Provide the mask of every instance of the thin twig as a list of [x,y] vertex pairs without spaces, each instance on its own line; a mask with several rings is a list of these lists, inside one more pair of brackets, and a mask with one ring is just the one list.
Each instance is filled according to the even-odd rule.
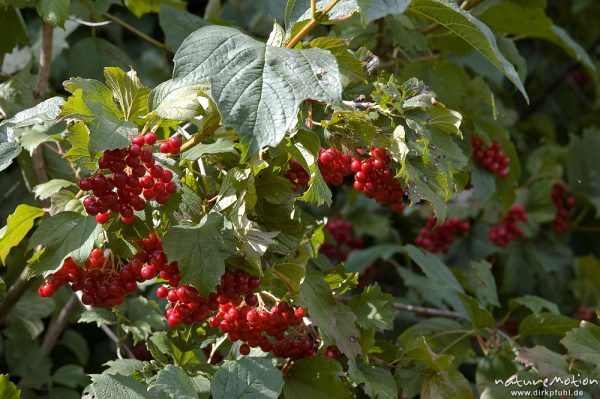
[[287,44],[285,48],[291,49],[295,47],[300,41],[305,36],[317,26],[322,18],[327,15],[327,14],[340,0],[332,0],[323,10],[319,16],[314,16],[297,34],[293,36]]
[[27,265],[16,280],[10,287],[4,299],[0,304],[0,325],[3,325],[6,318],[11,310],[16,304],[32,283],[33,280],[28,280],[29,270]]
[[61,310],[57,316],[49,325],[44,336],[41,347],[46,354],[50,354],[60,336],[68,324],[72,316],[77,309],[79,302],[78,297],[74,293]]
[[448,310],[432,308],[425,307],[398,303],[394,303],[394,308],[401,311],[405,311],[432,316],[439,316],[453,318],[462,319],[465,317],[457,312]]
[[170,51],[165,44],[160,42],[137,29],[123,20],[107,12],[103,14],[132,33],[136,35],[142,39],[164,50]]
[[210,125],[206,126],[202,130],[198,132],[189,140],[182,144],[181,148],[180,153],[182,153],[188,150],[197,145],[207,138],[211,136],[220,126],[218,122],[216,123],[211,123]]

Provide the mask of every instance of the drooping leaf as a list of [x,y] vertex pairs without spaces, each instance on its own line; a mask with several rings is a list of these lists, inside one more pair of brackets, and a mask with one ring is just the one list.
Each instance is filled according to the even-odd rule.
[[346,306],[341,303],[336,303],[330,288],[319,273],[308,267],[304,281],[300,286],[300,296],[308,309],[310,317],[319,328],[322,334],[334,340],[341,352],[352,358],[362,352],[359,343],[360,335],[360,331],[356,326],[356,315]]
[[441,0],[414,0],[407,10],[412,14],[428,18],[444,27],[456,35],[464,40],[487,59],[515,85],[528,102],[528,96],[524,87],[514,67],[504,56],[499,50],[494,36],[491,30],[485,24],[478,20],[466,11],[448,2]]
[[494,32],[542,39],[553,43],[561,47],[574,59],[581,63],[592,77],[596,77],[596,68],[589,55],[584,48],[580,45],[561,27],[554,25],[553,21],[547,16],[545,11],[546,1],[527,3],[512,1],[496,1],[487,2],[481,8],[477,8],[476,12],[479,19],[490,27]]
[[296,362],[290,373],[285,376],[285,384],[283,388],[283,392],[286,399],[303,399],[307,398],[318,399],[345,399],[350,398],[351,394],[347,387],[341,380],[343,374],[343,370],[340,363],[325,357],[316,356],[309,358],[300,360]]
[[62,212],[44,220],[31,237],[29,244],[29,249],[41,244],[45,248],[39,257],[33,256],[31,266],[36,273],[41,274],[60,268],[67,257],[72,257],[77,263],[82,264],[88,259],[96,241],[102,232],[102,228],[93,216],[84,216],[80,213],[70,212]]
[[600,147],[600,131],[596,128],[589,128],[584,130],[581,136],[571,135],[570,142],[567,148],[566,161],[566,173],[571,190],[575,193],[580,193],[586,195],[590,199],[596,210],[596,215],[600,215],[600,187],[597,183],[597,176],[600,176],[600,157],[598,157],[594,149]]
[[244,399],[265,398],[276,399],[281,393],[284,384],[281,371],[274,367],[271,360],[263,358],[244,357],[234,362],[230,361],[223,364],[214,375],[211,385],[211,389],[212,397],[216,399]]
[[[219,26],[212,26],[199,29],[187,38],[177,52],[174,59],[173,86],[179,87],[207,82],[210,86],[210,94],[223,118],[223,124],[236,130],[250,154],[265,146],[276,146],[296,120],[296,114],[302,101],[309,99],[330,103],[339,102],[341,95],[341,86],[337,62],[331,54],[319,49],[293,50],[270,46],[249,37],[235,29]],[[289,68],[291,64],[295,66],[293,70]]]
[[225,271],[224,260],[230,256],[234,250],[234,238],[232,232],[224,226],[224,219],[221,214],[211,213],[202,220],[198,226],[176,226],[171,228],[163,240],[163,246],[169,260],[178,262],[183,284],[192,283],[202,294],[207,294],[214,289]]
[[4,264],[11,249],[22,241],[33,226],[36,218],[40,217],[44,214],[44,210],[36,207],[31,206],[24,204],[20,204],[15,210],[15,212],[8,217],[6,230],[0,238],[0,261]]
[[537,345],[537,346],[530,348],[523,347],[519,349],[516,359],[527,367],[535,366],[542,377],[564,377],[568,376],[568,367],[567,360],[564,356],[552,351],[546,347]]
[[479,304],[476,299],[465,294],[460,293],[459,296],[464,305],[470,319],[475,329],[481,329],[490,327],[494,325],[494,319],[490,312]]
[[0,38],[0,54],[8,53],[18,45],[26,46],[29,42],[26,25],[24,20],[17,6],[11,6],[13,5],[0,8],[0,24],[9,34],[3,34]]

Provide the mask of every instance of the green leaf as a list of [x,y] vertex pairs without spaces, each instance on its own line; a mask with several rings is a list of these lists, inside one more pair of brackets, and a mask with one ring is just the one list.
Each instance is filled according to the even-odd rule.
[[134,122],[118,120],[107,116],[98,116],[88,124],[90,134],[89,149],[93,153],[98,153],[107,150],[125,148],[131,144],[131,139],[137,132],[137,126]]
[[224,260],[230,256],[235,250],[235,244],[232,232],[224,226],[225,220],[221,214],[211,213],[201,220],[199,226],[176,226],[171,228],[163,240],[163,246],[169,260],[178,262],[182,284],[193,284],[204,295],[214,290],[225,270]]
[[62,337],[58,343],[58,345],[62,345],[71,350],[72,353],[76,356],[79,361],[81,365],[86,365],[89,359],[90,353],[89,349],[88,344],[84,337],[76,331],[70,329],[65,331]]
[[476,298],[484,307],[491,305],[500,307],[500,304],[498,299],[496,283],[493,275],[491,271],[492,265],[486,261],[479,261],[475,262],[473,260],[470,264],[471,269],[469,276]]
[[194,84],[179,86],[173,86],[173,80],[167,80],[159,85],[150,92],[148,99],[149,109],[156,112],[159,116],[166,119],[181,120],[191,119],[198,115],[202,108],[198,99],[199,92],[207,88],[201,84]]
[[522,297],[514,298],[509,300],[509,306],[511,310],[521,305],[526,307],[535,313],[540,313],[544,309],[556,315],[560,315],[559,309],[557,305],[543,298],[537,296],[531,295],[526,295]]
[[172,7],[176,7],[181,9],[185,9],[186,3],[180,0],[156,0],[152,1],[142,0],[126,0],[125,3],[127,7],[135,16],[139,18],[143,15],[149,13],[155,13],[159,12],[161,5],[167,5]]
[[[52,365],[50,358],[45,354],[38,342],[34,340],[20,329],[10,329],[9,336],[4,342],[4,347],[6,363],[13,376],[19,376],[24,377],[38,385],[49,383],[51,380],[50,374]],[[6,334],[9,329],[4,329]]]
[[4,399],[20,399],[20,390],[16,386],[16,385],[11,382],[8,375],[0,374],[0,397]]
[[66,140],[71,144],[71,148],[65,153],[64,157],[77,165],[80,165],[94,171],[97,167],[97,164],[91,156],[89,149],[90,136],[87,126],[82,122],[76,122],[68,127],[69,133]]
[[148,95],[150,91],[147,87],[143,86],[134,69],[127,72],[117,67],[107,67],[103,69],[107,86],[112,89],[115,98],[120,107],[125,120],[129,121],[144,116],[148,110]]
[[414,262],[416,262],[425,275],[434,281],[441,284],[449,289],[461,293],[465,293],[462,287],[448,268],[448,267],[441,262],[438,257],[410,244],[405,246],[406,252]]
[[336,58],[342,76],[349,82],[364,80],[365,74],[362,63],[350,52],[344,40],[331,37],[315,38],[308,45],[313,48],[320,48],[331,52]]
[[379,332],[392,329],[397,312],[393,305],[394,298],[391,294],[382,293],[380,286],[376,284],[367,287],[360,295],[352,297],[348,304],[357,318],[357,322],[361,328],[368,330],[373,329]]
[[2,142],[0,145],[0,171],[2,171],[12,164],[12,160],[19,155],[21,151],[21,147],[17,143],[11,142]]
[[161,3],[159,11],[159,24],[165,35],[165,41],[168,48],[172,51],[176,51],[181,45],[185,38],[198,29],[202,27],[210,25],[210,23],[196,15],[183,9],[178,9]]
[[443,292],[443,298],[456,310],[466,316],[466,310],[463,304],[457,295],[465,292],[447,266],[441,262],[439,258],[432,254],[412,245],[406,245],[406,252],[410,257],[419,267],[426,276],[428,281],[438,290]]
[[591,76],[596,77],[596,67],[585,49],[572,39],[564,29],[555,25],[545,12],[546,2],[522,3],[514,1],[504,1],[494,0],[483,5],[475,11],[480,20],[489,26],[495,33],[508,34],[521,37],[539,38],[553,43],[563,48],[569,56],[578,61],[585,67]]
[[269,398],[274,399],[278,398],[281,393],[284,384],[281,371],[274,367],[271,359],[261,358],[244,357],[234,362],[230,361],[223,364],[214,375],[211,384],[211,392],[214,399],[238,399]]
[[1,277],[0,279],[0,300],[1,300],[5,297],[6,291],[6,285],[3,279]]
[[360,8],[360,15],[363,25],[365,25],[369,22],[386,16],[391,14],[395,15],[404,13],[410,3],[410,0],[356,0]]
[[15,6],[5,7],[0,6],[0,24],[6,31],[11,33],[9,34],[3,34],[0,38],[0,54],[2,55],[11,51],[18,45],[24,46],[30,43],[29,42],[26,25],[18,7]]
[[168,398],[165,393],[151,394],[146,390],[146,386],[132,377],[120,375],[98,374],[91,374],[92,384],[87,387],[83,392],[82,399],[163,399]]
[[99,328],[103,324],[111,325],[116,323],[116,316],[110,311],[106,309],[100,308],[92,308],[92,309],[84,311],[79,318],[78,323],[90,323],[95,322]]
[[597,367],[600,362],[600,327],[597,326],[589,322],[582,321],[580,327],[567,332],[564,338],[560,341],[563,346],[567,348],[569,356],[581,360]]
[[10,322],[20,325],[29,335],[32,339],[38,336],[44,331],[44,324],[41,320],[52,313],[55,304],[52,299],[40,297],[37,292],[27,291],[19,300],[9,313],[7,317]]
[[126,376],[130,376],[134,371],[138,370],[142,370],[144,366],[144,362],[136,359],[118,359],[114,360],[110,360],[103,365],[109,367],[103,371],[103,374],[107,374],[114,375],[118,374]]
[[31,108],[22,111],[13,116],[12,118],[7,121],[11,126],[18,127],[25,127],[37,124],[42,124],[48,122],[53,122],[59,116],[60,108],[66,101],[61,97],[52,97],[42,102]]
[[567,360],[564,356],[550,350],[543,346],[536,346],[532,348],[528,348],[524,347],[519,349],[516,359],[527,367],[535,366],[541,376],[550,378],[557,377],[564,377],[568,376],[568,367]]
[[153,392],[160,391],[166,393],[171,399],[198,399],[199,393],[202,398],[208,398],[210,390],[210,381],[205,377],[201,375],[194,377],[190,377],[182,368],[169,364],[163,369],[159,371],[155,379],[148,387],[148,391]]
[[590,200],[596,209],[596,216],[600,216],[600,185],[597,184],[597,176],[600,176],[600,159],[594,149],[600,147],[600,129],[593,127],[584,130],[581,136],[571,135],[569,144],[567,148],[566,161],[566,175],[571,189],[575,194],[578,193],[588,196]]
[[480,53],[511,81],[519,90],[523,95],[528,102],[529,100],[526,91],[513,65],[508,62],[497,46],[495,38],[491,30],[484,24],[471,15],[470,13],[448,2],[441,0],[413,0],[408,10],[410,13],[428,18],[444,27],[465,41]]
[[351,251],[345,263],[346,269],[351,272],[362,272],[370,265],[379,259],[386,260],[390,259],[395,253],[403,252],[404,248],[403,246],[396,244],[381,244],[377,245],[374,245],[364,249],[355,250]]
[[80,387],[84,387],[89,384],[89,379],[86,375],[85,371],[81,366],[72,364],[68,364],[59,368],[59,369],[55,371],[52,377],[54,383],[57,383],[64,386],[72,388]]
[[474,328],[478,330],[490,327],[494,325],[494,319],[490,312],[481,306],[477,301],[477,300],[465,294],[460,293],[459,296],[465,307],[467,311]]
[[[296,121],[297,112],[301,103],[307,99],[332,103],[340,101],[342,90],[337,62],[331,54],[320,49],[294,50],[268,46],[234,29],[220,26],[212,26],[199,29],[187,38],[174,56],[173,85],[179,87],[206,82],[211,86],[210,94],[223,118],[223,124],[236,130],[250,154],[265,146],[276,146]],[[287,66],[294,64],[293,71]]]
[[0,238],[0,261],[4,264],[11,249],[20,243],[25,237],[34,224],[35,219],[42,216],[45,213],[44,210],[39,208],[30,206],[25,204],[21,204],[16,208],[14,213],[9,216],[7,222],[7,227],[4,233]]
[[122,50],[105,39],[94,37],[90,37],[77,41],[70,50],[68,66],[69,66],[68,76],[84,76],[88,78],[100,80],[103,76],[103,68],[106,66],[117,66],[121,68],[126,68],[134,64],[128,55]]
[[295,137],[295,143],[286,143],[286,151],[301,164],[304,169],[310,171],[309,189],[305,191],[299,200],[314,203],[318,205],[326,204],[330,206],[332,202],[332,195],[320,172],[317,160],[320,143],[318,137],[311,132],[300,130]]
[[284,377],[285,383],[283,390],[285,399],[303,399],[307,398],[316,399],[346,399],[351,397],[351,393],[341,379],[343,375],[343,369],[339,363],[331,359],[319,356],[313,357],[296,361],[290,372]]
[[458,398],[465,399],[470,399],[474,397],[468,380],[457,370],[450,369],[449,370],[437,373],[435,375],[424,378],[422,385],[420,399],[454,399]]
[[305,278],[300,287],[300,296],[308,308],[311,320],[317,325],[323,335],[332,339],[339,348],[341,352],[352,358],[361,353],[361,349],[359,344],[360,332],[356,325],[356,315],[346,306],[341,303],[337,303],[333,296],[330,288],[320,274],[312,268],[307,268]]
[[82,264],[88,259],[96,240],[102,235],[102,226],[98,224],[93,216],[86,216],[73,212],[62,212],[44,220],[31,237],[29,244],[29,249],[41,244],[44,248],[43,253],[33,261],[32,268],[38,274],[56,270],[61,267],[64,260],[68,257],[72,257],[77,263]]
[[77,187],[76,183],[62,179],[53,179],[45,183],[34,186],[33,191],[36,197],[43,200],[50,197],[54,194],[58,192],[63,188],[68,187]]
[[364,390],[368,397],[375,399],[394,399],[398,398],[398,393],[395,380],[390,371],[380,367],[367,365],[362,363],[357,363],[353,358],[349,362],[348,375],[350,380],[356,385],[364,384]]
[[471,181],[473,186],[475,199],[476,198],[481,201],[488,201],[494,194],[496,190],[495,176],[482,168],[478,166],[474,166],[471,175]]
[[165,318],[155,302],[149,302],[144,296],[128,297],[125,303],[125,319],[121,324],[121,328],[127,333],[132,333],[134,345],[147,340],[153,330],[160,330],[164,328],[165,322]]
[[565,316],[543,312],[541,313],[534,313],[529,315],[522,320],[519,326],[519,336],[524,337],[538,335],[548,335],[563,336],[568,331],[579,326],[579,321],[570,318]]
[[70,0],[37,0],[36,4],[36,8],[38,13],[42,18],[46,22],[52,25],[57,27],[64,28],[64,24],[65,20],[69,17],[70,9]]

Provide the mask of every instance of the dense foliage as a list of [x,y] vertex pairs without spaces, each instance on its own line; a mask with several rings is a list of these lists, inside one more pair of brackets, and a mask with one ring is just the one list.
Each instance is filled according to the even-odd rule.
[[600,231],[600,139],[596,48],[600,42],[600,4],[590,0],[562,2],[499,0],[288,0],[183,1],[179,0],[0,0],[0,226],[0,399],[267,398],[508,398],[517,390],[535,395],[595,398],[599,393],[600,331],[595,310],[600,302],[600,248],[595,234]]

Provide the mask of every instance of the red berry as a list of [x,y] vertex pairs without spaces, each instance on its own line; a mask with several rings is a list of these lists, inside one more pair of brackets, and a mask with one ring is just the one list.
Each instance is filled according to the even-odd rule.
[[95,217],[97,222],[101,224],[105,224],[106,223],[110,220],[110,216],[109,213],[105,212],[106,213],[101,213],[96,215]]

